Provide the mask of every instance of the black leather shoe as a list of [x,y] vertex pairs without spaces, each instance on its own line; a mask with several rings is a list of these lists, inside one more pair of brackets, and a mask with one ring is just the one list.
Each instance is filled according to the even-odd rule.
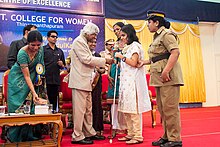
[[159,140],[152,142],[152,146],[159,146],[164,144],[168,142],[168,139],[166,139],[160,138]]
[[161,145],[160,147],[182,147],[182,141],[170,141],[166,143]]
[[76,141],[71,141],[72,144],[93,144],[93,142],[94,141],[90,140],[82,139],[84,140]]
[[105,136],[99,135],[93,135],[95,136],[87,137],[86,136],[86,140],[105,140]]

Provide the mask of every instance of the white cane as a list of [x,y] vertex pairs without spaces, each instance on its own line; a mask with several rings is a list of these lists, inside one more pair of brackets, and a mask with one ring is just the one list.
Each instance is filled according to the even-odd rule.
[[109,143],[110,142],[111,145],[112,141],[112,133],[113,127],[112,129],[113,126],[114,118],[115,106],[116,92],[117,81],[118,77],[117,78],[118,74],[118,59],[117,57],[116,70],[115,78],[114,82],[115,80],[114,87],[114,92],[113,101],[112,108],[113,106],[112,112],[113,110],[112,115],[112,119],[111,126],[112,124],[111,131],[110,137],[111,136]]

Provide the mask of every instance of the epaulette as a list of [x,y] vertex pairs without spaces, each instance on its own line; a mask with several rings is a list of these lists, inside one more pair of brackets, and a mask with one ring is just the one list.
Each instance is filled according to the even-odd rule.
[[179,37],[177,36],[178,35],[171,30],[169,29],[164,29],[165,32],[167,32],[163,35],[167,34],[171,34],[175,37],[178,42],[179,45],[180,42]]

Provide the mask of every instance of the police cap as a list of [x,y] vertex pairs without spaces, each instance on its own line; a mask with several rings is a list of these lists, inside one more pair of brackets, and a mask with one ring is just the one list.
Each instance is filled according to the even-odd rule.
[[105,41],[105,45],[109,45],[107,44],[114,45],[115,44],[115,40],[113,39],[107,39],[109,40]]
[[155,10],[149,10],[147,13],[147,20],[151,19],[152,18],[158,16],[156,17],[160,17],[164,18],[165,17],[165,13],[161,11]]

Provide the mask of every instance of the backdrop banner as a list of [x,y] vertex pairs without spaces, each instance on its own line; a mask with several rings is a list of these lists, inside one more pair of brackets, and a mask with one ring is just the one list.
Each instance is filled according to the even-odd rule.
[[73,13],[87,14],[98,15],[104,15],[103,2],[103,0],[0,0],[0,7],[5,8],[23,9],[38,10],[46,10],[53,11],[57,12],[57,11]]
[[59,36],[57,43],[57,46],[63,50],[66,58],[71,47],[72,43],[74,39],[80,34],[80,30],[89,22],[95,23],[100,28],[100,32],[98,36],[97,42],[97,46],[96,50],[99,52],[104,49],[104,17],[96,16],[89,16],[72,14],[56,13],[50,13],[31,11],[22,11],[2,10],[1,8],[0,13],[0,53],[1,51],[0,58],[0,71],[5,71],[7,68],[7,55],[10,44],[13,40],[17,40],[23,37],[23,27],[29,24],[33,24],[37,26],[39,31],[42,33],[44,41],[43,45],[47,44],[47,37],[46,35],[49,30],[55,30],[58,32]]

